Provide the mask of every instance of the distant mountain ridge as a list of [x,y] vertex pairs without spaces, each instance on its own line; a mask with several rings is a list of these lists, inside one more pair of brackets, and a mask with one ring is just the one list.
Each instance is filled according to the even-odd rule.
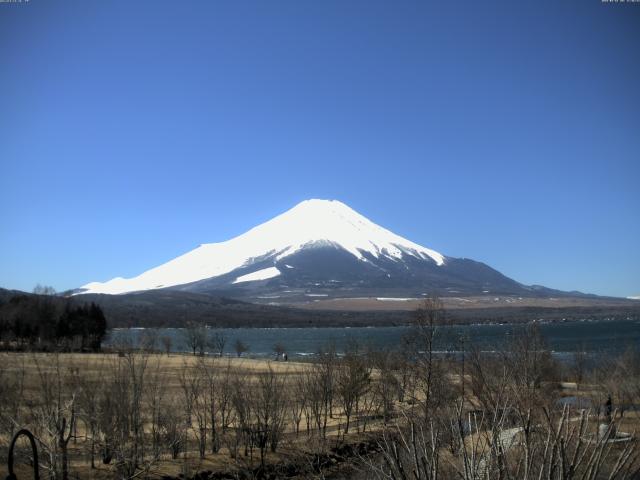
[[338,200],[307,200],[278,216],[228,241],[203,245],[181,256],[130,279],[116,278],[103,283],[92,282],[76,290],[74,294],[119,294],[162,289],[211,294],[265,303],[294,303],[322,298],[370,297],[422,297],[435,294],[440,296],[497,295],[546,296],[583,295],[577,292],[563,292],[542,287],[523,285],[483,263],[469,259],[449,257],[406,239],[374,223]]

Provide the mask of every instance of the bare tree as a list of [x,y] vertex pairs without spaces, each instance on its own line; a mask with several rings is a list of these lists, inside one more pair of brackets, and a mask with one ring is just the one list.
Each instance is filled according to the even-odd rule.
[[435,344],[438,335],[439,327],[446,321],[446,314],[442,301],[437,297],[433,296],[425,299],[422,304],[414,313],[414,324],[411,338],[415,359],[416,385],[420,392],[420,396],[414,400],[422,403],[424,419],[428,419],[432,409],[438,402],[438,392],[433,386],[443,384],[442,377],[444,373],[440,364],[434,356]]
[[206,451],[209,414],[211,410],[210,402],[211,398],[207,391],[207,375],[205,363],[201,361],[192,369],[188,386],[191,390],[190,394],[193,400],[193,411],[196,422],[196,426],[194,429],[195,435],[198,442],[198,451],[200,458],[204,458]]
[[176,460],[183,449],[186,436],[186,429],[183,415],[180,409],[180,405],[178,400],[174,398],[169,398],[165,406],[159,413],[158,423],[160,430],[162,444],[169,449],[172,459]]
[[138,343],[140,349],[147,352],[151,353],[155,352],[157,347],[158,341],[158,335],[157,330],[153,329],[145,329],[141,332]]
[[36,367],[38,375],[38,394],[37,401],[31,404],[30,408],[35,416],[37,437],[47,456],[47,464],[50,477],[54,479],[69,480],[69,460],[68,446],[73,434],[77,415],[77,406],[76,397],[78,392],[74,390],[70,391],[66,388],[68,386],[58,353],[51,356],[48,356],[46,365],[42,363],[37,355],[33,355],[33,361]]
[[195,355],[198,353],[203,356],[204,351],[207,341],[207,335],[206,328],[201,324],[192,322],[188,322],[182,330],[183,339],[188,349]]
[[193,428],[193,419],[196,400],[194,395],[197,393],[198,389],[194,384],[196,381],[192,373],[192,366],[185,361],[184,361],[179,372],[179,382],[181,394],[181,407],[180,409],[183,414],[184,430],[183,447],[183,451],[185,458],[185,462],[189,450],[188,439],[188,431]]
[[573,378],[576,383],[578,390],[585,379],[586,373],[588,356],[583,346],[578,351],[574,352],[572,356],[571,371]]
[[49,286],[45,286],[40,284],[38,284],[34,287],[33,292],[34,294],[39,295],[48,296],[52,296],[56,295],[56,291],[53,287]]
[[[473,376],[479,376],[476,388],[485,395],[484,408],[480,411],[464,411],[461,397],[456,401],[454,409],[440,409],[439,419],[407,417],[384,431],[381,443],[383,463],[370,462],[371,471],[376,478],[428,480],[456,478],[467,480],[491,479],[522,480],[619,479],[634,479],[638,472],[638,445],[628,437],[614,439],[616,429],[612,423],[606,426],[602,435],[597,434],[599,421],[587,411],[573,412],[568,405],[560,409],[548,406],[537,397],[537,403],[527,404],[521,400],[523,393],[535,383],[536,374],[520,371],[521,361],[513,365],[490,358],[474,358]],[[445,440],[448,435],[458,440],[449,444],[453,447],[445,454]]]
[[322,439],[326,438],[326,433],[327,425],[330,414],[330,406],[333,394],[333,377],[329,370],[320,365],[316,365],[304,372],[304,388],[306,400],[305,404],[308,408],[308,413]]
[[144,425],[146,419],[144,415],[144,401],[145,383],[148,361],[148,355],[143,353],[133,353],[129,352],[113,359],[109,367],[108,375],[105,375],[104,387],[101,394],[101,427],[104,437],[105,459],[116,459],[115,466],[119,477],[124,480],[149,471],[159,459],[155,455],[145,459],[144,444]]
[[167,355],[167,356],[171,353],[172,345],[172,338],[169,336],[163,336],[161,337],[161,341],[164,350]]
[[234,349],[237,355],[237,357],[240,357],[249,350],[249,346],[243,342],[239,339],[237,339],[234,344]]
[[281,343],[276,343],[273,348],[274,353],[275,351],[276,356],[276,360],[280,360],[283,356],[286,351],[285,346]]
[[208,336],[207,340],[207,344],[211,351],[215,353],[218,357],[222,357],[224,353],[224,349],[227,341],[227,339],[223,332],[215,330],[212,334]]
[[232,380],[236,372],[233,371],[231,360],[228,359],[218,378],[218,387],[216,392],[218,409],[220,420],[220,424],[223,435],[225,432],[229,425],[233,422],[232,393]]
[[100,406],[100,385],[103,380],[102,376],[105,372],[106,366],[103,358],[97,368],[97,374],[90,374],[86,372],[82,372],[78,368],[74,376],[74,380],[78,388],[78,418],[83,420],[85,427],[85,434],[90,436],[88,448],[90,459],[90,468],[95,469],[96,444],[98,439],[99,430]]
[[[290,398],[288,403],[292,420],[295,427],[295,432],[297,438],[300,431],[300,424],[307,407],[306,400],[307,402],[305,391],[305,376],[298,374],[293,377],[288,385]],[[307,426],[308,424],[308,414],[307,417]]]
[[237,458],[238,449],[241,443],[244,445],[244,457],[248,456],[253,450],[252,424],[253,416],[253,402],[250,401],[251,397],[249,390],[249,380],[243,375],[236,375],[233,380],[231,387],[232,394],[231,399],[235,415],[235,434],[233,438],[233,442],[230,446],[229,450],[232,458]]
[[166,384],[167,378],[158,357],[155,360],[150,366],[146,375],[144,397],[147,416],[147,422],[152,445],[152,458],[158,458],[161,454],[164,431],[163,419],[163,411],[165,407]]
[[211,436],[210,434],[211,453],[217,453],[220,447],[219,433],[218,429],[219,425],[219,402],[220,396],[219,392],[220,388],[220,378],[217,371],[214,359],[207,359],[201,358],[198,363],[197,367],[204,384],[204,403],[208,410],[209,421]]
[[367,359],[360,355],[357,346],[348,348],[342,360],[338,365],[336,375],[336,392],[346,420],[344,431],[345,435],[349,433],[350,422],[353,414],[357,416],[362,396],[366,393],[370,386],[371,374],[371,368],[368,364]]
[[335,372],[338,359],[335,343],[331,341],[320,348],[317,354],[317,363],[319,367],[323,372],[321,378],[324,383],[323,388],[327,395],[326,399],[329,413],[329,418],[333,418],[333,411],[335,387]]
[[260,452],[260,456],[261,464],[264,465],[265,452],[268,445],[273,453],[275,452],[285,427],[285,415],[287,408],[285,390],[284,377],[275,373],[269,365],[268,371],[258,376],[258,387],[253,397],[254,401],[254,406],[253,410],[255,417],[255,423],[253,427],[253,434],[257,441]]
[[385,423],[390,419],[394,411],[394,402],[398,395],[398,383],[393,369],[391,356],[388,351],[381,351],[371,355],[371,361],[375,366],[379,376],[378,381],[374,384],[373,392],[376,402],[376,406]]
[[404,402],[407,396],[412,397],[414,396],[413,381],[414,377],[413,372],[413,363],[410,356],[410,352],[407,348],[402,348],[398,351],[391,351],[389,361],[393,374],[396,378],[394,383],[397,387],[397,399],[400,403]]

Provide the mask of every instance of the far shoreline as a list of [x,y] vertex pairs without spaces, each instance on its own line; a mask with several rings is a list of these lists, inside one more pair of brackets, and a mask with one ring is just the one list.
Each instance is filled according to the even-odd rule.
[[[210,316],[201,316],[193,321],[210,327],[232,329],[261,329],[294,328],[302,329],[407,327],[412,325],[414,310],[365,311],[307,310],[291,308],[292,316],[282,320],[263,318],[259,315],[226,315],[218,317],[214,314]],[[637,305],[628,305],[616,307],[580,307],[560,308],[508,307],[473,309],[446,309],[447,325],[461,326],[484,325],[523,325],[533,323],[543,324],[592,321],[640,321],[640,301]],[[152,317],[139,321],[114,319],[106,308],[109,329],[158,328],[185,328],[185,320],[158,321]]]
[[[551,320],[541,319],[537,319],[521,321],[498,322],[494,321],[467,323],[462,322],[448,323],[437,325],[439,328],[446,327],[467,327],[490,326],[523,326],[536,323],[534,324],[546,325],[550,324],[608,322],[624,321],[635,322],[640,321],[640,315],[634,317],[620,318],[567,318]],[[413,324],[409,322],[400,324],[392,324],[322,325],[301,326],[297,325],[269,326],[231,326],[205,325],[206,328],[214,329],[235,330],[276,330],[285,329],[289,330],[336,329],[360,329],[383,328],[411,328]],[[164,329],[183,330],[187,328],[183,326],[169,326],[165,327],[159,326],[142,327],[138,326],[111,327],[107,331]]]

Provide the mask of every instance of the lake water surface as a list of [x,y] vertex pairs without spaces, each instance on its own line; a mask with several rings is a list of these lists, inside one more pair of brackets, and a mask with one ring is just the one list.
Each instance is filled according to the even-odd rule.
[[[259,357],[272,357],[274,344],[283,344],[291,358],[311,356],[324,346],[332,342],[340,353],[350,340],[354,340],[366,347],[376,349],[392,349],[402,345],[402,339],[411,332],[411,327],[353,327],[349,328],[260,328],[217,329],[227,338],[225,352],[232,355],[234,342],[238,339],[249,346],[248,356]],[[627,348],[640,348],[640,320],[597,320],[539,324],[539,328],[555,355],[560,356],[581,350],[596,353],[621,353]],[[490,351],[500,347],[516,331],[523,327],[515,325],[468,325],[440,327],[439,341],[435,348],[443,351],[456,350],[460,337],[484,350]],[[113,329],[104,345],[110,346],[125,340],[135,346],[144,335],[145,329]],[[155,329],[156,337],[168,336],[172,338],[172,350],[177,351],[187,351],[183,329]]]

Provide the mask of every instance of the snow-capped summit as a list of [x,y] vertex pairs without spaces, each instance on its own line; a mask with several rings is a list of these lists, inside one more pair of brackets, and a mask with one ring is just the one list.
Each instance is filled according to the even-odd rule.
[[206,293],[211,292],[255,300],[318,297],[353,296],[408,297],[434,293],[460,295],[486,292],[523,294],[531,290],[483,264],[472,260],[449,257],[408,240],[374,223],[338,200],[305,200],[288,211],[226,242],[203,244],[192,251],[130,279],[118,277],[104,283],[92,282],[78,289],[75,293],[93,293],[116,294],[157,289],[175,289]]
[[[258,226],[239,236],[225,242],[204,244],[193,250],[162,265],[147,271],[136,277],[129,279],[118,277],[103,283],[95,282],[84,285],[82,293],[101,293],[116,294],[134,291],[164,288],[190,283],[219,276],[268,258],[274,263],[306,248],[330,245],[345,250],[358,259],[366,261],[365,255],[369,254],[375,258],[382,256],[397,260],[407,255],[420,259],[430,259],[438,265],[445,263],[445,257],[441,254],[405,239],[375,224],[343,203],[335,200],[312,199],[304,201],[282,214]],[[271,278],[280,274],[276,267],[264,268],[264,275],[240,276],[233,283]]]
[[246,242],[243,246],[251,245],[252,251],[269,250],[279,251],[278,258],[283,258],[310,244],[321,242],[328,242],[345,249],[357,258],[362,259],[364,253],[368,252],[377,258],[382,255],[400,259],[404,254],[422,258],[430,258],[440,265],[444,263],[444,256],[439,253],[421,246],[403,238],[375,224],[343,203],[335,200],[324,200],[312,199],[300,203],[290,210],[230,241]]

